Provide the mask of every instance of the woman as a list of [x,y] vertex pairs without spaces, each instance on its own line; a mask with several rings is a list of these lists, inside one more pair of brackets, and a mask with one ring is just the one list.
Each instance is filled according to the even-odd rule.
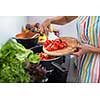
[[91,82],[95,83],[100,82],[100,16],[83,16],[79,17],[75,16],[59,16],[61,17],[57,17],[49,19],[48,19],[45,21],[44,22],[41,26],[41,31],[43,31],[47,32],[47,27],[51,24],[63,25],[72,21],[77,18],[77,22],[76,27],[77,25],[77,31],[80,38],[80,41],[82,45],[76,47],[74,47],[79,49],[79,51],[73,53],[73,55],[75,55],[79,57],[80,57],[79,66],[79,78],[80,82]]

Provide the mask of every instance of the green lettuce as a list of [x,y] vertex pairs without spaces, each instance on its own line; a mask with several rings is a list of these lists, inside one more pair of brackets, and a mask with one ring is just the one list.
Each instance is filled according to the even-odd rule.
[[30,77],[26,70],[25,69],[26,66],[25,65],[26,61],[33,63],[38,63],[40,62],[39,55],[35,54],[34,53],[34,52],[29,49],[27,49],[23,46],[21,44],[17,43],[10,39],[11,40],[9,40],[1,47],[0,52],[0,82],[9,83],[13,83],[20,82],[18,83],[22,82],[20,83],[26,82],[30,82]]

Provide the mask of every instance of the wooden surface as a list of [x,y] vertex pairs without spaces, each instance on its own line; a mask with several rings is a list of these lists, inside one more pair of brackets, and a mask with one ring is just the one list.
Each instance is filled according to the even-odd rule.
[[54,56],[59,56],[68,55],[72,53],[77,49],[72,47],[76,46],[80,44],[79,41],[71,37],[61,37],[61,40],[66,42],[68,45],[68,47],[61,49],[53,51],[47,51],[44,47],[43,45],[43,51],[49,55]]

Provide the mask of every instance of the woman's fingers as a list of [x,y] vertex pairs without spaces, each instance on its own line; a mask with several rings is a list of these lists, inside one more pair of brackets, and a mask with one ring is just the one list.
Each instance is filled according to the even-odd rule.
[[82,45],[79,45],[72,47],[77,49],[76,50],[75,52],[73,52],[73,55],[77,56],[81,56],[82,54]]
[[82,47],[82,45],[75,45],[77,46],[73,46],[73,48],[76,48],[81,49]]
[[40,29],[42,32],[47,34],[48,32],[49,27],[51,23],[50,20],[51,19],[48,19],[46,20],[41,24]]
[[40,27],[40,31],[43,32],[44,32],[44,26],[42,24]]
[[79,57],[83,55],[84,53],[83,54],[82,50],[77,51],[79,52],[74,52],[73,55],[75,55]]
[[78,52],[74,52],[73,55],[77,56],[81,56],[81,52],[79,50]]

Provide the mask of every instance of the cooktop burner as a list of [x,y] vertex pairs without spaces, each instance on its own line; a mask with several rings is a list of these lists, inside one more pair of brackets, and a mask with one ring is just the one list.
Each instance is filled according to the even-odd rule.
[[[65,83],[67,79],[68,71],[69,65],[68,67],[69,63],[69,57],[67,56],[68,57],[64,56],[62,56],[58,59],[53,61],[40,61],[41,64],[45,67],[48,72],[46,75],[46,81],[43,82],[52,83]],[[30,49],[32,50],[36,53],[39,52],[37,53],[42,52],[42,45],[38,45]]]

